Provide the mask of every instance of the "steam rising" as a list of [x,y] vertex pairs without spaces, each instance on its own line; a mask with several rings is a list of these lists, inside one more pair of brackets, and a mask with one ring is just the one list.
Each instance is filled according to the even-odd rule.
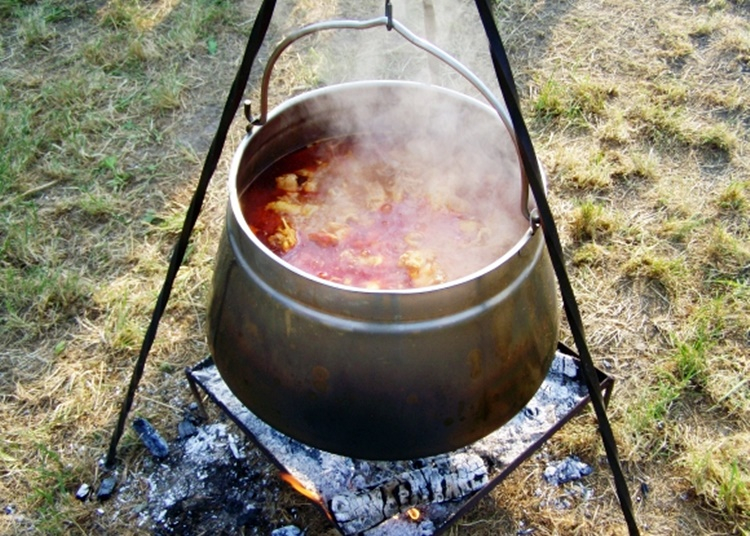
[[[296,45],[294,53],[304,57],[306,65],[315,69],[315,77],[318,87],[358,80],[406,80],[430,83],[457,90],[478,97],[477,92],[454,71],[393,32],[388,32],[383,26],[366,30],[339,30],[322,32],[305,38]],[[491,61],[488,44],[474,3],[469,0],[392,0],[393,17],[419,36],[439,47],[465,65],[499,96],[499,92]],[[338,1],[334,12],[326,14],[329,19],[366,20],[383,16],[385,1],[381,0]],[[277,18],[290,25],[282,33],[290,33],[299,27],[292,12]],[[325,19],[314,18],[310,21],[320,22]]]
[[[326,62],[322,75],[328,83],[335,81],[385,79],[403,79],[435,84],[467,92],[474,92],[454,71],[404,40],[394,32],[388,32],[380,27],[369,31],[339,32],[331,36],[325,56],[331,60]],[[473,2],[451,0],[397,1],[393,1],[393,16],[418,35],[431,42],[459,60],[481,78],[488,85],[494,82],[487,42],[475,7]],[[342,18],[366,18],[383,15],[383,2],[365,1],[357,4],[356,9],[340,8]]]
[[[374,132],[388,137],[390,147],[399,147],[398,158],[390,148],[381,155],[382,162],[401,170],[394,175],[402,188],[423,188],[433,204],[443,200],[450,210],[459,210],[479,219],[491,234],[492,242],[488,249],[494,257],[481,260],[486,265],[498,258],[523,237],[528,224],[521,208],[521,174],[514,144],[505,126],[478,91],[448,66],[412,44],[396,33],[380,27],[367,30],[344,30],[328,31],[305,38],[313,40],[305,44],[317,60],[316,78],[320,86],[335,89],[330,94],[306,104],[302,115],[309,116],[323,126],[315,129],[331,138]],[[494,85],[487,44],[473,3],[444,0],[426,0],[422,2],[393,2],[393,17],[462,62],[492,89]],[[384,2],[349,2],[339,8],[337,18],[364,20],[383,15]],[[374,81],[379,80],[404,80],[423,84],[415,88],[373,90],[370,85],[354,91],[335,92],[337,84],[355,81]],[[465,96],[428,89],[427,85],[448,88]],[[375,155],[369,154],[361,159],[372,165]],[[354,176],[367,177],[369,172],[352,171]],[[302,139],[303,144],[311,144],[319,139]],[[377,152],[377,145],[370,144],[367,151]]]

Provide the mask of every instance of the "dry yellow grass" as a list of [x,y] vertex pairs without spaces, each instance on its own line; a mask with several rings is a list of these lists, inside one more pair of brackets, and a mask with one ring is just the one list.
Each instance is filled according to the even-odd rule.
[[[524,110],[541,159],[549,171],[551,197],[595,360],[618,380],[609,410],[644,534],[750,534],[749,482],[750,378],[750,122],[750,13],[746,0],[592,0],[546,1],[514,0],[497,4],[498,18],[516,76]],[[80,2],[0,0],[0,230],[0,507],[12,506],[13,514],[0,514],[0,534],[140,534],[148,531],[132,524],[134,504],[76,502],[72,496],[80,482],[94,482],[176,236],[256,8],[256,2]],[[535,535],[626,533],[592,416],[578,417],[449,532],[454,535],[512,534],[530,527]],[[236,121],[151,356],[133,411],[172,431],[190,397],[181,370],[206,355],[203,323],[217,237],[223,224],[227,162],[245,127]],[[326,41],[320,40],[293,50],[276,69],[275,101],[330,76],[339,58],[326,56]],[[440,42],[486,77],[490,72],[471,3],[460,17],[441,18],[449,8],[436,1]],[[275,38],[291,27],[342,14],[380,14],[381,4],[304,0],[279,6]],[[547,459],[574,453],[596,468],[584,482],[594,495],[584,500],[573,485],[553,490],[541,478]],[[331,531],[321,515],[290,492],[280,496],[278,510],[297,507],[315,535]],[[125,474],[143,467],[144,451],[129,431],[121,442],[121,469]],[[564,495],[572,502],[567,510],[553,506]],[[248,92],[257,103],[257,86]]]

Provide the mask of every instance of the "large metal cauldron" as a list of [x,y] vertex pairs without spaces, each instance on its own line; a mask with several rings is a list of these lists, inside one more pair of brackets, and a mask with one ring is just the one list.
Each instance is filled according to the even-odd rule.
[[[219,247],[209,312],[208,335],[213,358],[226,384],[251,411],[281,432],[317,448],[362,459],[410,459],[450,451],[473,442],[502,426],[531,399],[546,375],[556,347],[559,319],[555,280],[541,233],[530,226],[508,253],[486,268],[465,278],[426,288],[394,291],[360,289],[334,284],[296,269],[273,254],[252,234],[241,213],[239,196],[256,177],[275,160],[315,141],[370,129],[402,136],[427,136],[439,144],[470,142],[465,147],[497,157],[498,183],[487,186],[515,199],[522,199],[519,165],[512,137],[494,109],[460,93],[412,82],[361,82],[328,87],[307,93],[285,103],[271,114],[265,124],[243,139],[231,167],[226,228]],[[450,124],[445,113],[461,119]]]

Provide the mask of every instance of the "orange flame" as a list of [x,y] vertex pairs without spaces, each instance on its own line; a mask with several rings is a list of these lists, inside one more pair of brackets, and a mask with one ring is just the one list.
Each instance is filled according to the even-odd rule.
[[287,483],[295,490],[307,498],[318,503],[322,504],[322,500],[320,496],[315,492],[307,489],[300,481],[290,474],[285,472],[280,473],[280,478]]
[[417,521],[421,518],[421,513],[419,509],[415,508],[410,508],[410,509],[406,511],[406,515],[413,521]]

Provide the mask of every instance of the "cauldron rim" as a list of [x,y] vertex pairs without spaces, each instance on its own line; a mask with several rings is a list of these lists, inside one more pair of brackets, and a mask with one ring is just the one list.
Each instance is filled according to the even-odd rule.
[[[374,289],[342,284],[318,277],[289,263],[271,250],[253,233],[243,215],[240,205],[241,192],[236,182],[240,176],[240,167],[248,146],[256,134],[257,130],[264,128],[265,124],[256,127],[245,135],[238,146],[230,167],[228,186],[229,190],[229,210],[232,211],[243,235],[269,259],[291,273],[308,281],[313,284],[350,293],[377,296],[402,296],[426,294],[468,284],[496,270],[524,250],[537,229],[531,223],[518,240],[502,255],[494,261],[475,271],[439,284],[422,287],[397,289]],[[514,136],[511,130],[507,128],[509,118],[500,116],[497,111],[489,105],[461,92],[440,86],[411,81],[389,80],[367,80],[336,84],[310,90],[285,100],[269,112],[266,124],[297,106],[324,95],[329,96],[341,92],[347,92],[365,88],[409,88],[424,89],[446,95],[472,105],[499,119],[499,127],[505,127],[514,142]],[[545,190],[547,186],[547,178],[544,169],[540,164],[540,169]]]

